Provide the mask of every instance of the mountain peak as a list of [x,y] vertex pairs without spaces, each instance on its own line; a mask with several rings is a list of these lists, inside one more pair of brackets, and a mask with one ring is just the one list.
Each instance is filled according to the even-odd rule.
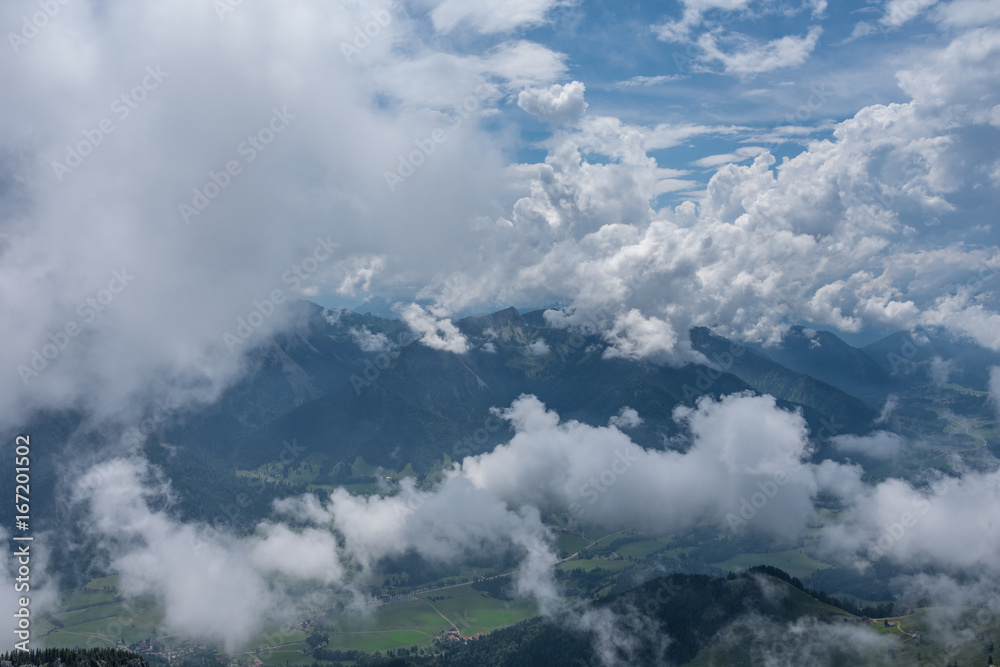
[[487,329],[492,329],[503,337],[505,330],[508,337],[517,330],[523,330],[527,327],[527,323],[515,307],[508,308],[486,315],[466,317],[459,321],[458,325],[462,332],[468,335],[482,335]]

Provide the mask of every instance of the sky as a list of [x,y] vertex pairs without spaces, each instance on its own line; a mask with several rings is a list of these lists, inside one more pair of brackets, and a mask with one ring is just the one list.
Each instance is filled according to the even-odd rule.
[[[693,358],[685,331],[700,324],[734,338],[776,345],[791,324],[804,323],[851,337],[939,324],[994,350],[1000,348],[995,277],[1000,267],[993,207],[1000,182],[1000,100],[991,67],[1000,46],[997,4],[972,0],[851,3],[694,0],[677,3],[610,3],[551,0],[292,3],[258,6],[226,0],[151,4],[73,0],[64,4],[6,3],[0,12],[8,43],[0,67],[4,124],[0,130],[0,302],[6,311],[0,403],[7,414],[74,405],[104,416],[139,409],[164,392],[182,402],[207,403],[243,371],[242,352],[287,324],[268,302],[301,298],[404,317],[431,346],[462,350],[452,318],[507,307],[552,307],[551,322],[573,327],[597,306],[615,311],[606,335],[630,355],[682,363]],[[239,319],[249,317],[259,335],[232,348]]]
[[[0,418],[10,427],[43,410],[76,409],[95,423],[136,423],[157,401],[192,408],[211,403],[247,371],[246,353],[291,323],[281,305],[297,298],[402,318],[425,345],[460,355],[473,348],[453,322],[467,313],[546,306],[550,326],[595,328],[593,311],[611,314],[598,330],[612,356],[677,365],[701,360],[686,334],[695,325],[734,339],[777,346],[791,325],[802,323],[856,340],[934,325],[991,350],[1000,350],[1000,230],[995,225],[1000,177],[1000,3],[976,0],[590,2],[583,0],[442,0],[249,3],[232,0],[177,0],[166,4],[120,0],[17,0],[0,5],[0,249]],[[665,474],[731,481],[733,499],[694,495],[663,530],[708,517],[721,523],[750,480],[740,466],[793,477],[785,493],[805,500],[824,490],[869,499],[828,529],[829,549],[850,560],[871,549],[884,521],[941,495],[891,557],[938,565],[946,575],[970,565],[955,544],[987,548],[979,574],[996,576],[996,544],[946,520],[956,498],[983,509],[982,527],[996,506],[969,500],[1000,487],[985,473],[919,492],[902,483],[862,486],[856,469],[800,463],[808,444],[795,417],[760,398],[742,396],[675,416],[701,445],[684,456],[641,454]],[[493,454],[465,462],[421,507],[449,506],[474,496],[500,534],[530,555],[523,587],[547,592],[540,573],[551,563],[537,507],[573,504],[565,492],[535,499],[502,485],[509,452],[527,440],[571,429],[538,402],[501,406],[524,434]],[[91,491],[95,528],[128,541],[130,526],[147,531],[152,550],[119,556],[136,593],[178,578],[175,561],[149,561],[175,534],[201,535],[140,503],[152,473],[140,458],[103,462],[105,477],[123,482]],[[267,541],[292,539],[276,521],[250,546],[217,536],[203,552],[208,573],[232,563],[265,591],[272,576],[286,576]],[[365,562],[395,538],[432,554],[435,545],[388,518],[380,535],[357,525],[341,558]],[[318,521],[355,514],[392,517],[391,498],[352,509],[349,497],[305,501]],[[782,445],[734,454],[726,427],[769,414],[763,441]],[[635,445],[613,425],[581,434],[600,444],[583,464],[602,471],[607,452]],[[760,524],[776,536],[792,535],[812,517],[766,511]],[[641,496],[608,495],[607,516],[641,515]],[[328,532],[303,532],[294,538],[321,555],[332,550]],[[560,470],[560,438],[552,436],[539,470]],[[442,559],[475,547],[460,537],[444,535]],[[190,592],[172,590],[178,620],[189,614]],[[903,446],[892,435],[871,434],[890,458]]]

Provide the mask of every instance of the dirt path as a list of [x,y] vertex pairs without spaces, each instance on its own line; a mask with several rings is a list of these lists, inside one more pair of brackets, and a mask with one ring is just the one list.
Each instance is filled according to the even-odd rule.
[[912,638],[918,635],[915,633],[909,633],[902,629],[901,624],[901,617],[897,617],[897,619],[893,620],[890,618],[876,619],[872,619],[871,623],[879,623],[883,624],[887,621],[889,621],[891,625],[889,626],[896,629],[901,633],[907,636]]
[[952,417],[948,417],[948,420],[960,426],[964,427],[966,434],[975,439],[978,439],[982,441],[982,445],[980,447],[976,447],[971,450],[960,450],[963,451],[972,451],[976,449],[979,449],[988,445],[986,439],[981,436],[973,434],[970,430],[969,425],[958,420]]
[[457,625],[449,619],[442,613],[429,601],[422,598],[418,598],[425,602],[437,613],[457,631],[461,632]]

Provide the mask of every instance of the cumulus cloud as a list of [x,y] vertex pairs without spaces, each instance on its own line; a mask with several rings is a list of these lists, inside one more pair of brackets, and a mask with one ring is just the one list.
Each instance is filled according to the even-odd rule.
[[267,622],[278,621],[292,611],[293,605],[272,575],[282,575],[295,581],[314,581],[329,583],[339,580],[342,574],[332,534],[315,531],[293,532],[281,526],[265,525],[259,535],[244,541],[207,525],[180,522],[164,510],[151,510],[150,500],[170,497],[169,485],[142,459],[116,459],[94,466],[74,488],[74,499],[88,506],[92,534],[102,536],[101,545],[109,551],[111,570],[120,574],[119,586],[125,597],[152,593],[163,604],[166,626],[187,636],[221,638],[232,648],[246,640]]
[[617,415],[613,415],[609,421],[609,425],[621,429],[626,429],[638,427],[643,423],[643,419],[639,415],[637,411],[627,406],[622,408]]
[[417,341],[434,349],[463,354],[469,350],[469,344],[466,338],[452,321],[445,317],[437,317],[431,312],[416,304],[409,304],[398,309],[401,319],[420,337]]
[[800,531],[812,511],[808,499],[816,493],[817,483],[800,459],[809,447],[801,416],[777,408],[770,397],[735,395],[718,402],[703,400],[696,409],[676,411],[675,417],[691,434],[692,446],[686,453],[643,450],[617,428],[593,427],[573,421],[563,422],[534,397],[522,397],[501,414],[513,424],[516,436],[490,453],[466,459],[460,469],[475,485],[513,504],[538,506],[577,519],[609,525],[625,524],[662,534],[699,520],[709,520],[729,529],[728,515],[739,511],[742,500],[772,483],[776,474],[781,481],[783,501],[763,508],[754,519],[753,528],[762,532],[790,537]]
[[391,347],[391,343],[388,338],[384,333],[372,333],[366,325],[359,328],[352,328],[349,332],[363,352],[383,352],[387,350]]
[[635,309],[618,316],[607,336],[610,346],[603,352],[606,358],[620,357],[630,359],[639,359],[651,357],[665,357],[674,355],[678,340],[678,336],[668,321],[653,317],[644,318],[639,310]]
[[[587,115],[577,129],[549,140],[546,164],[517,169],[531,193],[514,203],[510,223],[533,240],[513,264],[481,272],[452,274],[464,284],[463,306],[497,295],[492,286],[501,285],[501,301],[570,300],[570,305],[545,315],[552,325],[583,327],[604,333],[618,355],[664,354],[671,346],[671,330],[682,346],[689,326],[708,326],[726,336],[772,344],[779,342],[792,322],[805,320],[852,333],[869,327],[907,329],[937,324],[993,349],[1000,349],[998,300],[988,281],[974,279],[1000,270],[998,246],[948,242],[916,232],[930,216],[949,216],[958,225],[990,224],[978,214],[959,215],[958,201],[990,183],[988,172],[964,156],[975,153],[974,143],[997,144],[997,136],[986,133],[973,142],[963,129],[990,121],[991,62],[998,48],[997,31],[979,29],[927,53],[898,75],[903,89],[914,98],[911,102],[867,107],[834,127],[831,139],[812,142],[807,150],[778,165],[769,150],[747,163],[720,167],[699,201],[653,211],[649,203],[684,176],[664,173],[649,152],[696,134],[724,133],[725,128],[647,128]],[[587,158],[596,153],[609,159],[600,165]]]
[[[303,5],[302,12],[243,7],[222,24],[222,41],[193,29],[194,48],[176,44],[169,24],[220,27],[214,12],[183,3],[172,8],[169,20],[147,20],[150,9],[111,2],[104,13],[66,7],[59,22],[74,34],[108,34],[70,76],[58,74],[33,41],[1,75],[6,89],[28,90],[33,106],[7,106],[6,155],[35,155],[4,225],[5,271],[0,298],[13,320],[2,355],[8,368],[42,366],[38,377],[11,374],[0,388],[5,414],[23,414],[36,407],[78,407],[102,413],[137,412],[150,402],[144,378],[157,376],[177,403],[209,403],[244,370],[244,362],[222,340],[250,317],[257,321],[276,289],[280,295],[406,293],[416,285],[437,301],[442,281],[458,277],[462,289],[446,298],[448,312],[489,304],[566,302],[564,323],[580,327],[597,308],[613,354],[682,356],[689,325],[705,325],[736,338],[774,343],[793,321],[806,319],[845,331],[939,323],[986,346],[1000,348],[996,296],[987,289],[952,290],[982,269],[1000,270],[996,245],[953,244],[943,249],[916,232],[926,220],[958,213],[964,197],[993,181],[973,157],[996,141],[965,131],[992,121],[997,30],[973,26],[943,48],[926,48],[898,76],[911,102],[867,107],[834,127],[832,136],[778,166],[770,153],[717,170],[704,194],[671,208],[659,208],[660,196],[696,187],[687,171],[664,168],[650,154],[700,136],[746,136],[748,128],[669,123],[646,126],[584,112],[583,84],[565,81],[566,57],[528,39],[501,41],[482,54],[447,53],[429,41],[406,11],[394,10],[382,33],[349,62],[324,58],[333,25],[345,41],[371,17],[360,7]],[[683,10],[705,25],[712,65],[737,74],[805,57],[818,42],[819,29],[762,44],[709,30],[718,12],[744,12],[748,2],[685,2]],[[117,68],[123,51],[162,57],[163,80],[106,141],[61,183],[50,172],[71,139],[98,121],[136,75]],[[540,144],[549,153],[543,163],[511,165],[477,119],[511,99],[566,126]],[[245,139],[268,124],[275,111],[294,115],[285,130],[188,226],[175,211]],[[467,26],[536,25],[555,4],[529,1],[515,6],[443,2],[435,6],[441,31]],[[445,316],[404,307],[428,344],[458,352],[466,347]],[[448,136],[388,198],[384,174],[397,169],[436,128]],[[41,354],[47,348],[71,322],[82,329],[52,360]],[[697,161],[704,168],[751,156],[749,147]],[[78,310],[97,297],[114,298],[86,322]],[[54,26],[38,38],[69,49],[68,33]],[[277,313],[255,330],[262,339],[288,322]],[[136,278],[118,295],[107,289],[115,271]],[[989,221],[973,211],[961,223],[985,229]],[[78,114],[56,114],[64,99],[78,100]],[[217,126],[191,109],[220,108]],[[271,52],[244,36],[258,32],[274,43]],[[822,14],[821,3],[801,3],[793,11]],[[90,253],[77,253],[81,239],[97,239]],[[399,101],[371,115],[373,100]],[[140,158],[152,152],[169,157],[152,165]],[[320,234],[333,240],[330,250],[315,247]],[[323,77],[341,92],[308,84]],[[474,114],[455,108],[472,95]],[[269,100],[248,112],[247,98]],[[9,8],[8,24],[21,18]]]
[[[384,266],[384,256],[356,256],[348,262],[343,263],[342,268],[343,279],[336,288],[336,292],[340,295],[354,297],[359,291],[366,292],[370,290],[373,279]],[[305,296],[314,296],[319,293],[318,287],[312,287],[302,291]]]
[[527,351],[530,356],[543,356],[550,353],[551,349],[544,339],[540,338],[527,345]]
[[217,636],[234,646],[261,628],[265,620],[290,616],[296,607],[286,591],[286,583],[307,582],[350,596],[384,558],[413,552],[433,562],[454,563],[513,551],[521,563],[515,578],[515,588],[552,611],[559,608],[560,596],[552,575],[555,562],[550,532],[541,522],[542,512],[564,514],[573,519],[666,532],[707,519],[727,526],[727,514],[738,509],[742,498],[770,485],[781,492],[782,500],[760,510],[752,528],[768,534],[792,535],[803,529],[812,512],[809,500],[821,486],[801,459],[809,447],[800,415],[777,408],[772,398],[737,394],[717,402],[704,398],[695,409],[677,410],[676,419],[691,434],[692,446],[686,453],[643,450],[619,430],[640,423],[637,413],[624,408],[609,428],[562,420],[534,397],[524,396],[498,414],[514,425],[515,437],[495,450],[455,464],[436,487],[421,489],[412,478],[403,479],[394,493],[361,497],[336,488],[325,500],[311,495],[277,501],[273,517],[260,523],[252,536],[240,538],[220,527],[181,522],[172,515],[170,486],[151,465],[139,458],[117,458],[95,465],[75,484],[73,499],[87,508],[88,528],[106,550],[125,596],[153,594],[162,602],[168,627],[192,636]]
[[547,88],[540,89],[530,88],[520,92],[517,99],[518,106],[527,112],[556,124],[572,124],[581,118],[587,107],[584,97],[585,85],[577,80],[565,85],[555,84]]
[[901,453],[905,440],[897,434],[886,431],[878,431],[865,436],[847,435],[843,434],[832,437],[831,441],[837,450],[849,454],[856,454],[877,459],[895,459]]
[[967,31],[943,48],[932,52],[897,75],[901,88],[918,101],[926,104],[939,105],[966,103],[972,105],[964,111],[971,116],[965,116],[966,122],[974,120],[983,122],[987,109],[982,105],[983,96],[993,90],[995,82],[991,79],[984,65],[986,61],[996,58],[1000,48],[1000,32],[994,28],[978,28]]
[[[543,514],[569,525],[581,521],[666,535],[707,521],[725,531],[758,533],[782,542],[796,539],[812,525],[827,557],[863,568],[878,559],[1000,576],[1000,536],[993,520],[1000,508],[999,473],[971,473],[959,479],[936,479],[924,490],[893,478],[871,486],[862,481],[862,469],[830,462],[809,463],[812,448],[803,416],[778,407],[773,397],[744,394],[700,399],[694,408],[676,408],[673,415],[689,446],[683,451],[644,450],[621,431],[642,423],[635,411],[624,407],[605,428],[562,419],[533,396],[523,396],[496,414],[511,423],[515,436],[495,450],[456,462],[436,486],[420,488],[413,478],[402,479],[395,490],[362,498],[337,488],[327,498],[309,495],[276,501],[274,515],[258,525],[252,536],[239,538],[221,528],[179,521],[172,515],[170,486],[143,459],[118,458],[97,465],[75,485],[74,498],[88,508],[89,528],[108,552],[124,595],[154,594],[163,603],[168,627],[193,636],[214,635],[235,646],[274,618],[291,618],[299,602],[287,593],[288,584],[303,581],[352,601],[385,558],[413,553],[436,563],[452,564],[511,554],[520,562],[512,581],[518,594],[536,599],[545,614],[565,610],[553,570],[557,560]],[[834,517],[817,515],[812,504],[820,492],[840,499],[845,508]],[[879,432],[869,436],[866,447],[883,446],[892,439]]]
[[826,551],[843,562],[851,562],[863,569],[873,562],[885,558],[893,562],[915,567],[932,566],[951,573],[981,574],[1000,577],[1000,530],[995,519],[1000,509],[1000,473],[967,472],[960,478],[939,478],[931,481],[926,489],[920,490],[901,480],[890,479],[864,489],[838,517],[836,521],[824,527],[821,536]]
[[[244,352],[291,323],[288,311],[273,304],[302,296],[360,298],[405,284],[408,297],[456,257],[471,257],[484,239],[473,225],[482,201],[507,197],[506,162],[495,139],[479,125],[506,98],[527,88],[543,90],[565,75],[565,56],[527,39],[505,40],[477,53],[457,54],[439,45],[421,26],[420,9],[394,5],[378,10],[378,36],[344,51],[374,18],[368,3],[328,5],[294,2],[279,9],[245,6],[219,17],[212,6],[180,1],[167,10],[114,1],[93,13],[88,2],[61,7],[57,20],[26,43],[0,74],[5,89],[20,91],[24,102],[2,107],[8,123],[0,136],[4,165],[4,211],[0,302],[22,325],[5,330],[0,360],[13,371],[0,380],[0,414],[27,415],[36,409],[78,408],[98,419],[135,420],[158,397],[184,406],[211,403],[245,371]],[[443,29],[466,25],[490,30],[537,24],[556,3],[443,3],[434,15]],[[437,147],[413,175],[389,194],[385,174],[406,171],[417,141]],[[56,72],[51,53],[78,52],[74,67]],[[0,22],[20,26],[22,9],[4,5]],[[86,140],[105,119],[115,127],[94,147]],[[124,90],[142,97],[133,110],[119,100]],[[372,106],[385,98],[400,102],[373,115]],[[187,26],[184,43],[176,41],[177,25]],[[427,137],[440,131],[447,138],[438,145]],[[405,58],[395,48],[406,43]]]

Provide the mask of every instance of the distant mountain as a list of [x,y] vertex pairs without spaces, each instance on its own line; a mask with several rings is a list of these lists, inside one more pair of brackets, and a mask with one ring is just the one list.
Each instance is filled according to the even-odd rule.
[[[409,462],[417,472],[426,472],[446,456],[453,459],[488,450],[511,437],[506,424],[491,416],[491,407],[506,407],[524,392],[536,395],[563,418],[603,426],[626,405],[636,409],[646,422],[629,434],[647,447],[662,447],[663,436],[676,430],[671,414],[675,405],[694,402],[705,370],[693,365],[675,368],[601,357],[604,347],[599,338],[529,325],[514,308],[493,315],[464,319],[457,324],[475,345],[469,353],[458,355],[411,342],[386,352],[362,351],[356,344],[340,345],[325,340],[342,335],[309,322],[300,337],[288,335],[290,341],[310,340],[318,332],[320,340],[308,346],[301,343],[262,355],[260,369],[233,391],[211,416],[189,423],[182,433],[171,434],[176,441],[202,439],[222,459],[253,467],[274,457],[277,444],[294,438],[306,451],[326,453],[333,460],[352,461],[361,456],[366,462],[399,470]],[[336,372],[339,382],[327,377],[322,383],[329,389],[316,397],[277,386],[292,364],[310,379],[319,363],[313,351],[325,346],[340,359],[323,361],[322,372]],[[716,396],[753,388],[729,373],[714,380],[708,393]],[[366,324],[373,333],[386,332],[393,323],[372,318]],[[285,412],[262,425],[256,421],[281,409]],[[268,394],[274,395],[276,405],[260,405]],[[239,439],[225,437],[236,429],[242,434]],[[352,326],[349,317],[339,326]]]
[[[813,427],[813,435],[821,434],[827,437],[843,433],[858,433],[869,429],[877,414],[868,404],[838,388],[808,375],[795,372],[752,348],[734,344],[703,327],[698,327],[691,330],[692,346],[724,369],[741,379],[760,393],[768,394],[809,409],[806,415]],[[825,425],[815,414],[828,419]]]
[[1000,353],[986,349],[970,340],[955,336],[942,329],[934,328],[922,328],[914,332],[897,332],[863,348],[864,352],[895,378],[912,382],[923,382],[934,383],[942,379],[977,390],[988,390],[990,367],[1000,365]]
[[[513,308],[456,322],[471,344],[469,353],[458,355],[413,342],[413,335],[403,322],[349,311],[331,311],[305,301],[288,305],[292,326],[247,355],[248,373],[209,407],[179,411],[166,406],[169,419],[145,438],[145,454],[171,477],[185,518],[211,519],[231,499],[246,493],[248,481],[233,473],[271,465],[266,492],[257,493],[234,522],[249,526],[275,496],[301,492],[306,484],[370,483],[379,468],[423,476],[453,460],[488,451],[512,436],[507,424],[491,414],[491,407],[505,408],[521,394],[532,393],[563,417],[602,427],[626,405],[636,410],[644,421],[627,434],[642,447],[662,449],[679,428],[671,415],[677,405],[693,405],[701,395],[718,396],[747,390],[775,395],[782,407],[801,410],[815,438],[868,431],[876,415],[872,407],[835,386],[790,369],[758,351],[736,345],[703,329],[691,330],[692,342],[712,364],[676,367],[603,356],[608,344],[599,338],[548,326],[541,311],[522,314]],[[74,440],[74,454],[85,450],[82,444],[106,437],[103,433],[90,434],[76,416],[47,415],[37,437],[52,430],[51,442]],[[829,348],[854,356],[831,339]],[[47,488],[55,488],[56,480],[37,480]],[[206,501],[206,493],[221,500]]]
[[532,393],[566,419],[574,419],[593,425],[604,425],[626,405],[638,411],[645,422],[628,433],[640,445],[662,449],[665,438],[677,430],[671,412],[679,404],[692,405],[703,394],[718,396],[748,389],[774,395],[785,408],[800,407],[815,437],[866,431],[877,414],[864,402],[831,385],[789,369],[750,348],[725,365],[727,352],[738,347],[702,328],[691,331],[694,344],[716,367],[689,364],[680,368],[602,356],[607,345],[601,339],[547,326],[541,310],[523,315],[513,308],[456,322],[471,344],[470,352],[459,355],[415,343],[402,322],[344,311],[333,313],[309,303],[297,303],[295,326],[251,355],[252,372],[209,409],[188,416],[165,435],[170,442],[193,448],[231,468],[253,468],[278,458],[283,442],[295,442],[300,451],[322,455],[316,483],[332,483],[331,470],[341,461],[349,465],[360,457],[369,464],[399,471],[408,464],[422,474],[446,460],[486,451],[511,437],[507,426],[490,416],[491,407],[506,407],[521,394]]
[[798,373],[810,376],[873,404],[881,404],[885,398],[897,385],[889,371],[864,351],[851,346],[829,331],[817,331],[794,325],[779,345],[765,348],[753,347],[759,352],[785,367]]

